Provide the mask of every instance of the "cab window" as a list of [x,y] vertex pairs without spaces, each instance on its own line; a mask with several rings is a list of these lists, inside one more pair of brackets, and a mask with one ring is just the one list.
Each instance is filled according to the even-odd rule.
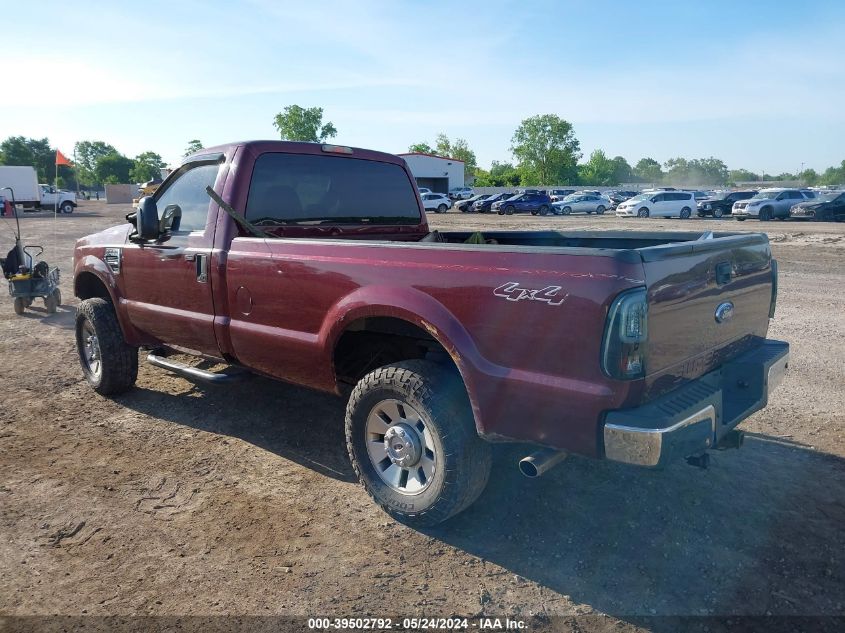
[[169,205],[178,205],[181,212],[181,219],[179,225],[179,232],[187,232],[204,229],[207,222],[208,211],[211,200],[206,191],[207,186],[214,186],[220,165],[216,162],[196,165],[189,164],[179,169],[180,173],[162,192],[161,188],[156,196],[156,205],[160,216]]

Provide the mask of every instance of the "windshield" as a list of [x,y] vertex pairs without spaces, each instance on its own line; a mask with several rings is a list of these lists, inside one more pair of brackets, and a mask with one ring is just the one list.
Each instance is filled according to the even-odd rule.
[[821,202],[830,202],[835,200],[841,197],[845,200],[845,192],[837,191],[832,192],[828,192],[822,193],[817,196],[817,200]]
[[581,198],[583,196],[576,194],[571,194],[566,196],[562,201],[566,201],[570,202],[575,201]]
[[628,202],[638,202],[646,200],[650,198],[652,196],[657,194],[641,194],[633,197],[628,200]]

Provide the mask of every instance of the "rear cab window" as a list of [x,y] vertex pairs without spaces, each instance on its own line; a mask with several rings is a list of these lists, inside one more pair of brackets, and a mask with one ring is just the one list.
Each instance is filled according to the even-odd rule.
[[[414,186],[400,165],[368,160],[308,154],[264,153],[255,161],[245,213],[247,219],[257,226],[266,227],[290,225],[357,224],[399,225],[418,225],[422,220]],[[439,198],[439,194],[426,194],[422,197]]]

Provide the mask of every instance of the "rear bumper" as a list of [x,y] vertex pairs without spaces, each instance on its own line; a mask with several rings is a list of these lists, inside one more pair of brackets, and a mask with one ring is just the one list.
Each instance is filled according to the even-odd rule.
[[650,467],[660,467],[674,460],[697,454],[716,446],[721,438],[746,418],[767,405],[769,395],[780,383],[788,365],[789,347],[787,342],[767,340],[761,347],[741,355],[709,373],[658,399],[636,408],[611,411],[606,414],[603,435],[605,458],[615,461]]

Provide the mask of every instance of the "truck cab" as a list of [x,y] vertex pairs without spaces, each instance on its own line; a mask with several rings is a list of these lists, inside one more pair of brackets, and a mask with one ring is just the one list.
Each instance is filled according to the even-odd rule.
[[57,190],[54,186],[47,184],[39,184],[40,194],[41,198],[40,203],[40,208],[48,208],[58,212],[68,214],[72,213],[77,205],[76,197],[75,193],[63,190]]

